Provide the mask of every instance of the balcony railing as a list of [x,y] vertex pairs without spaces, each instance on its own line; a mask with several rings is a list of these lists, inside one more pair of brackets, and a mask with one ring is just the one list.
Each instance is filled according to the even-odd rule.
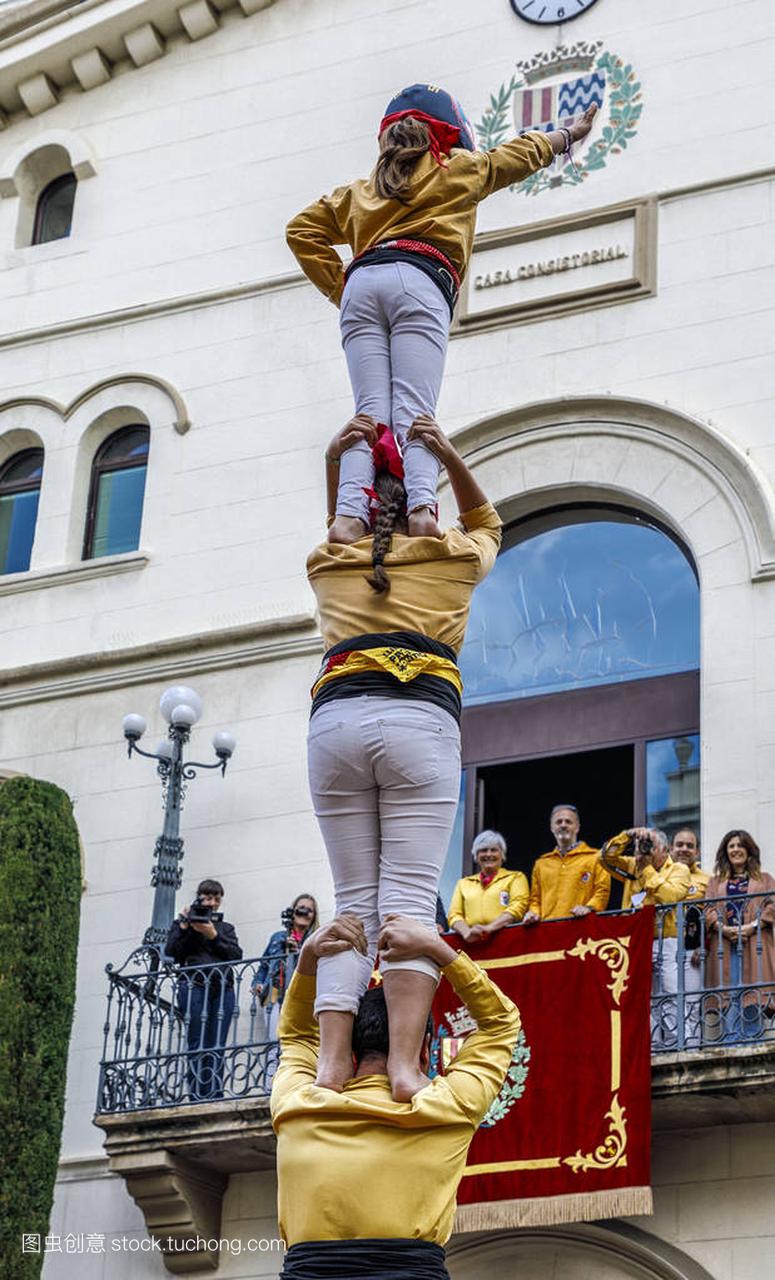
[[[279,1057],[278,1041],[267,1038],[265,1017],[255,990],[260,958],[183,969],[163,959],[156,947],[141,947],[117,971],[108,965],[109,989],[96,1113],[117,1114],[226,1099],[235,1100],[267,1096]],[[763,894],[657,907],[653,959],[651,1020],[652,1050],[655,1055],[775,1040],[775,984],[768,949],[774,954],[775,897]]]
[[775,897],[761,894],[682,902],[673,907],[657,907],[656,932],[653,949],[651,1024],[652,1053],[678,1052],[775,1039]]

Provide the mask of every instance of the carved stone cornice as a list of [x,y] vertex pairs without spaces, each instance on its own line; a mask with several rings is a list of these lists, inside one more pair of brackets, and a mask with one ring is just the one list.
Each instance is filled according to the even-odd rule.
[[161,58],[182,39],[194,41],[213,35],[225,13],[227,19],[249,16],[275,2],[272,0],[192,0],[83,0],[32,0],[0,14],[0,130],[24,115],[36,116],[56,106],[63,94],[91,90],[109,81],[117,65],[140,67]]
[[[190,678],[202,673],[321,653],[324,646],[313,615],[300,613],[261,620],[248,624],[139,644],[129,648],[77,655],[55,661],[0,671],[0,708],[49,701],[59,698],[172,679]],[[136,557],[128,557],[132,568]]]

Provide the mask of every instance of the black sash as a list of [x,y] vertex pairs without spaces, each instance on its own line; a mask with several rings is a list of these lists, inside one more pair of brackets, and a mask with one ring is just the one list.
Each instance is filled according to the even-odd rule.
[[389,1238],[381,1239],[330,1240],[305,1242],[293,1245],[286,1254],[279,1280],[451,1280],[445,1265],[444,1248],[430,1242],[411,1239]]
[[433,1244],[428,1240],[390,1240],[305,1240],[305,1244],[292,1244],[287,1253],[279,1280],[362,1280],[419,1280],[451,1280],[445,1264],[445,1253],[439,1244]]
[[[461,716],[461,698],[456,689],[448,680],[432,675],[421,675],[404,684],[387,672],[374,671],[350,675],[330,682],[322,687],[312,701],[311,716],[326,703],[337,699],[367,696],[426,701],[439,706],[446,711],[459,723]],[[411,649],[417,652],[431,652],[455,662],[457,658],[454,648],[415,631],[393,631],[385,633],[369,633],[349,638],[329,648],[324,656],[322,670],[329,657],[354,649],[364,650],[393,645]]]

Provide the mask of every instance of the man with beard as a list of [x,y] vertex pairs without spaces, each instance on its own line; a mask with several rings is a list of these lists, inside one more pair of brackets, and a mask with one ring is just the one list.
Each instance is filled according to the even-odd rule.
[[568,804],[556,804],[550,813],[550,828],[556,842],[554,849],[538,858],[533,868],[528,910],[523,919],[523,924],[534,924],[541,920],[574,916],[581,917],[592,911],[603,911],[607,908],[610,890],[610,877],[599,862],[599,850],[579,840],[580,818],[576,806]]

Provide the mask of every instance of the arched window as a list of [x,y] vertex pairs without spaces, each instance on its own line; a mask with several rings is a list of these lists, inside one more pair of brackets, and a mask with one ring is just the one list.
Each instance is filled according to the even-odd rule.
[[25,571],[29,569],[37,515],[44,456],[43,449],[28,449],[13,455],[0,470],[0,573],[5,574]]
[[471,871],[466,852],[477,829],[501,830],[509,845],[509,865],[529,874],[536,858],[550,848],[549,813],[555,803],[575,804],[581,812],[581,838],[595,847],[620,829],[648,822],[672,833],[685,824],[700,832],[699,583],[688,551],[669,530],[633,510],[600,504],[553,508],[508,527],[495,567],[475,593],[460,664],[464,685],[463,731],[464,814],[450,847],[443,883],[448,894],[461,869]]
[[608,506],[555,510],[510,528],[504,538],[504,545],[493,570],[475,594],[461,662],[467,705],[542,694],[693,670],[699,666],[699,591],[696,575],[687,555],[669,533],[631,512]]
[[77,181],[74,173],[68,171],[47,184],[39,195],[36,206],[31,244],[37,245],[68,237],[71,229]]
[[84,544],[83,559],[90,559],[137,550],[139,543],[149,444],[149,428],[137,425],[123,428],[110,436],[98,450],[93,463]]

